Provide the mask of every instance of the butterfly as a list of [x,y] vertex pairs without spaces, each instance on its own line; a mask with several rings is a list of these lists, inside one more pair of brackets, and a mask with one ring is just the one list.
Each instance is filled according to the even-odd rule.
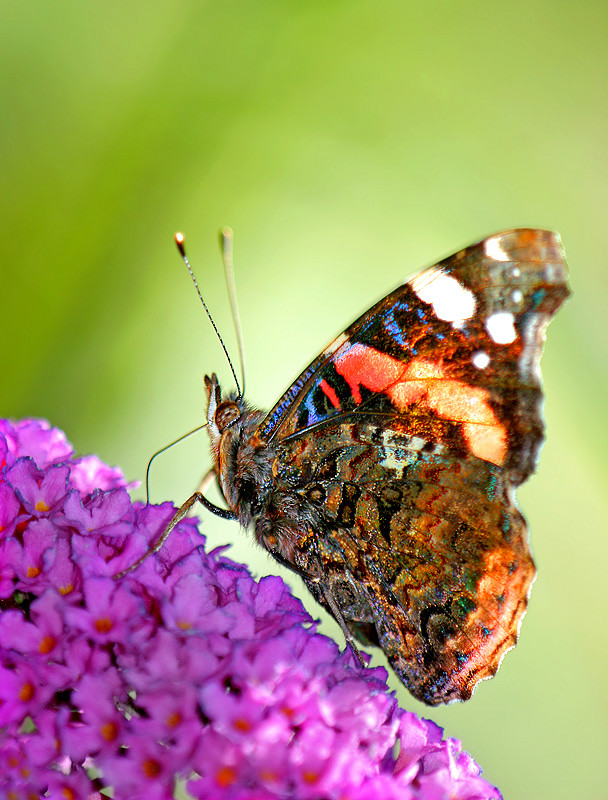
[[[214,510],[238,520],[275,559],[299,575],[319,604],[335,617],[350,644],[380,646],[396,674],[414,696],[429,705],[469,699],[478,682],[495,674],[506,651],[515,645],[535,574],[525,521],[516,504],[515,489],[534,472],[543,440],[542,393],[539,366],[546,326],[569,294],[565,256],[557,233],[520,228],[495,234],[426,269],[378,302],[344,331],[306,368],[268,413],[253,408],[238,394],[224,395],[215,374],[205,378],[208,401],[207,422],[216,474],[229,511]],[[198,500],[215,508],[198,492],[179,511],[170,527]]]

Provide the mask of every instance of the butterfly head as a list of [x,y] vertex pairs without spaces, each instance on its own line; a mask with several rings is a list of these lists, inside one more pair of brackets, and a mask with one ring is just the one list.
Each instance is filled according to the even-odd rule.
[[[263,494],[262,487],[269,485],[273,460],[267,447],[260,447],[254,434],[265,412],[250,408],[240,395],[231,392],[224,400],[216,374],[204,377],[208,399],[207,422],[216,472],[222,492],[230,509],[235,512],[242,525],[247,526],[258,511]],[[258,487],[257,491],[252,491],[253,486]]]
[[231,395],[223,401],[220,387],[217,376],[214,372],[211,377],[205,375],[205,385],[208,397],[207,418],[208,429],[213,447],[217,447],[221,436],[227,428],[232,427],[241,418],[243,410],[236,396]]

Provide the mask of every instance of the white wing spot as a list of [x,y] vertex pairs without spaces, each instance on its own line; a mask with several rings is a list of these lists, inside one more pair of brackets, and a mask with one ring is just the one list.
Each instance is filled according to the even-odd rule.
[[509,261],[510,259],[509,255],[504,250],[501,246],[500,241],[498,237],[492,237],[485,241],[484,247],[486,255],[491,258],[498,261]]
[[485,322],[486,329],[493,340],[499,344],[508,344],[513,342],[517,337],[517,333],[514,326],[514,317],[512,313],[508,312],[496,312],[488,317]]
[[[396,473],[398,478],[402,480],[404,470],[416,462],[420,456],[420,452],[429,445],[429,440],[417,436],[409,437],[386,428],[382,433],[382,443],[384,451],[384,457],[380,462],[384,467]],[[433,443],[432,454],[442,454],[445,448],[439,443]]]
[[422,301],[431,304],[437,317],[448,322],[461,324],[463,320],[471,318],[475,314],[476,302],[473,292],[465,287],[454,278],[434,268],[432,268],[419,274],[410,283],[414,291]]
[[482,351],[479,351],[474,354],[472,358],[472,362],[475,367],[479,369],[484,369],[488,366],[490,362],[490,358],[486,352]]
[[517,278],[521,277],[521,272],[519,268],[515,266],[513,266],[511,270],[511,273],[512,277]]
[[412,452],[403,450],[389,450],[385,457],[380,463],[389,470],[396,473],[398,479],[402,479],[404,470],[409,466],[416,461],[416,457]]
[[523,299],[523,295],[522,291],[518,289],[514,289],[511,296],[512,297],[512,301],[516,304],[520,304]]

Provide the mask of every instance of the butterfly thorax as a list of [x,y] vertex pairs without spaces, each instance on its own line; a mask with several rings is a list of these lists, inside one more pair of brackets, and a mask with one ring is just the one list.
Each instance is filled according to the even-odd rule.
[[294,470],[285,457],[285,446],[280,443],[275,445],[260,436],[260,426],[268,413],[251,407],[235,394],[223,401],[217,376],[205,379],[209,400],[207,413],[208,427],[218,481],[226,502],[244,528],[252,526],[256,541],[284,565],[302,575],[318,572],[317,560],[311,565],[306,540],[310,531],[323,527],[323,514],[317,505],[311,505],[306,496],[299,491],[308,482],[310,467],[303,464]]

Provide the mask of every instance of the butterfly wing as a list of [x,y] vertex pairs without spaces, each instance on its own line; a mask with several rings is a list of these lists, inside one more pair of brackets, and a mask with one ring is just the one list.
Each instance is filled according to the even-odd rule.
[[457,456],[440,446],[429,447],[390,428],[379,429],[375,424],[351,423],[322,442],[311,439],[296,461],[311,477],[301,487],[288,487],[289,467],[280,486],[283,502],[294,495],[314,506],[318,516],[303,531],[293,549],[293,563],[302,570],[309,589],[320,603],[333,613],[332,605],[339,607],[341,620],[356,638],[380,646],[403,682],[417,698],[429,704],[469,698],[478,681],[495,673],[504,652],[515,644],[519,623],[525,610],[535,569],[528,548],[525,523],[514,502],[511,484],[499,467],[474,457]]
[[355,417],[399,418],[399,429],[431,441],[441,441],[455,451],[475,455],[505,468],[516,485],[526,479],[535,467],[543,435],[542,400],[539,365],[546,325],[568,295],[566,260],[558,235],[549,231],[522,229],[497,234],[469,247],[415,277],[380,301],[339,336],[298,378],[266,417],[257,434],[265,441],[279,441]]
[[543,437],[539,364],[545,327],[568,294],[565,258],[557,235],[529,229],[500,233],[468,248],[425,271],[383,299],[340,335],[292,386],[258,428],[258,436],[275,447],[275,504],[261,528],[297,507],[299,524],[290,530],[289,563],[303,575],[311,591],[358,639],[380,645],[397,673],[416,697],[430,704],[468,698],[478,681],[495,673],[505,651],[514,645],[534,574],[524,521],[515,504],[513,489],[533,472]]

